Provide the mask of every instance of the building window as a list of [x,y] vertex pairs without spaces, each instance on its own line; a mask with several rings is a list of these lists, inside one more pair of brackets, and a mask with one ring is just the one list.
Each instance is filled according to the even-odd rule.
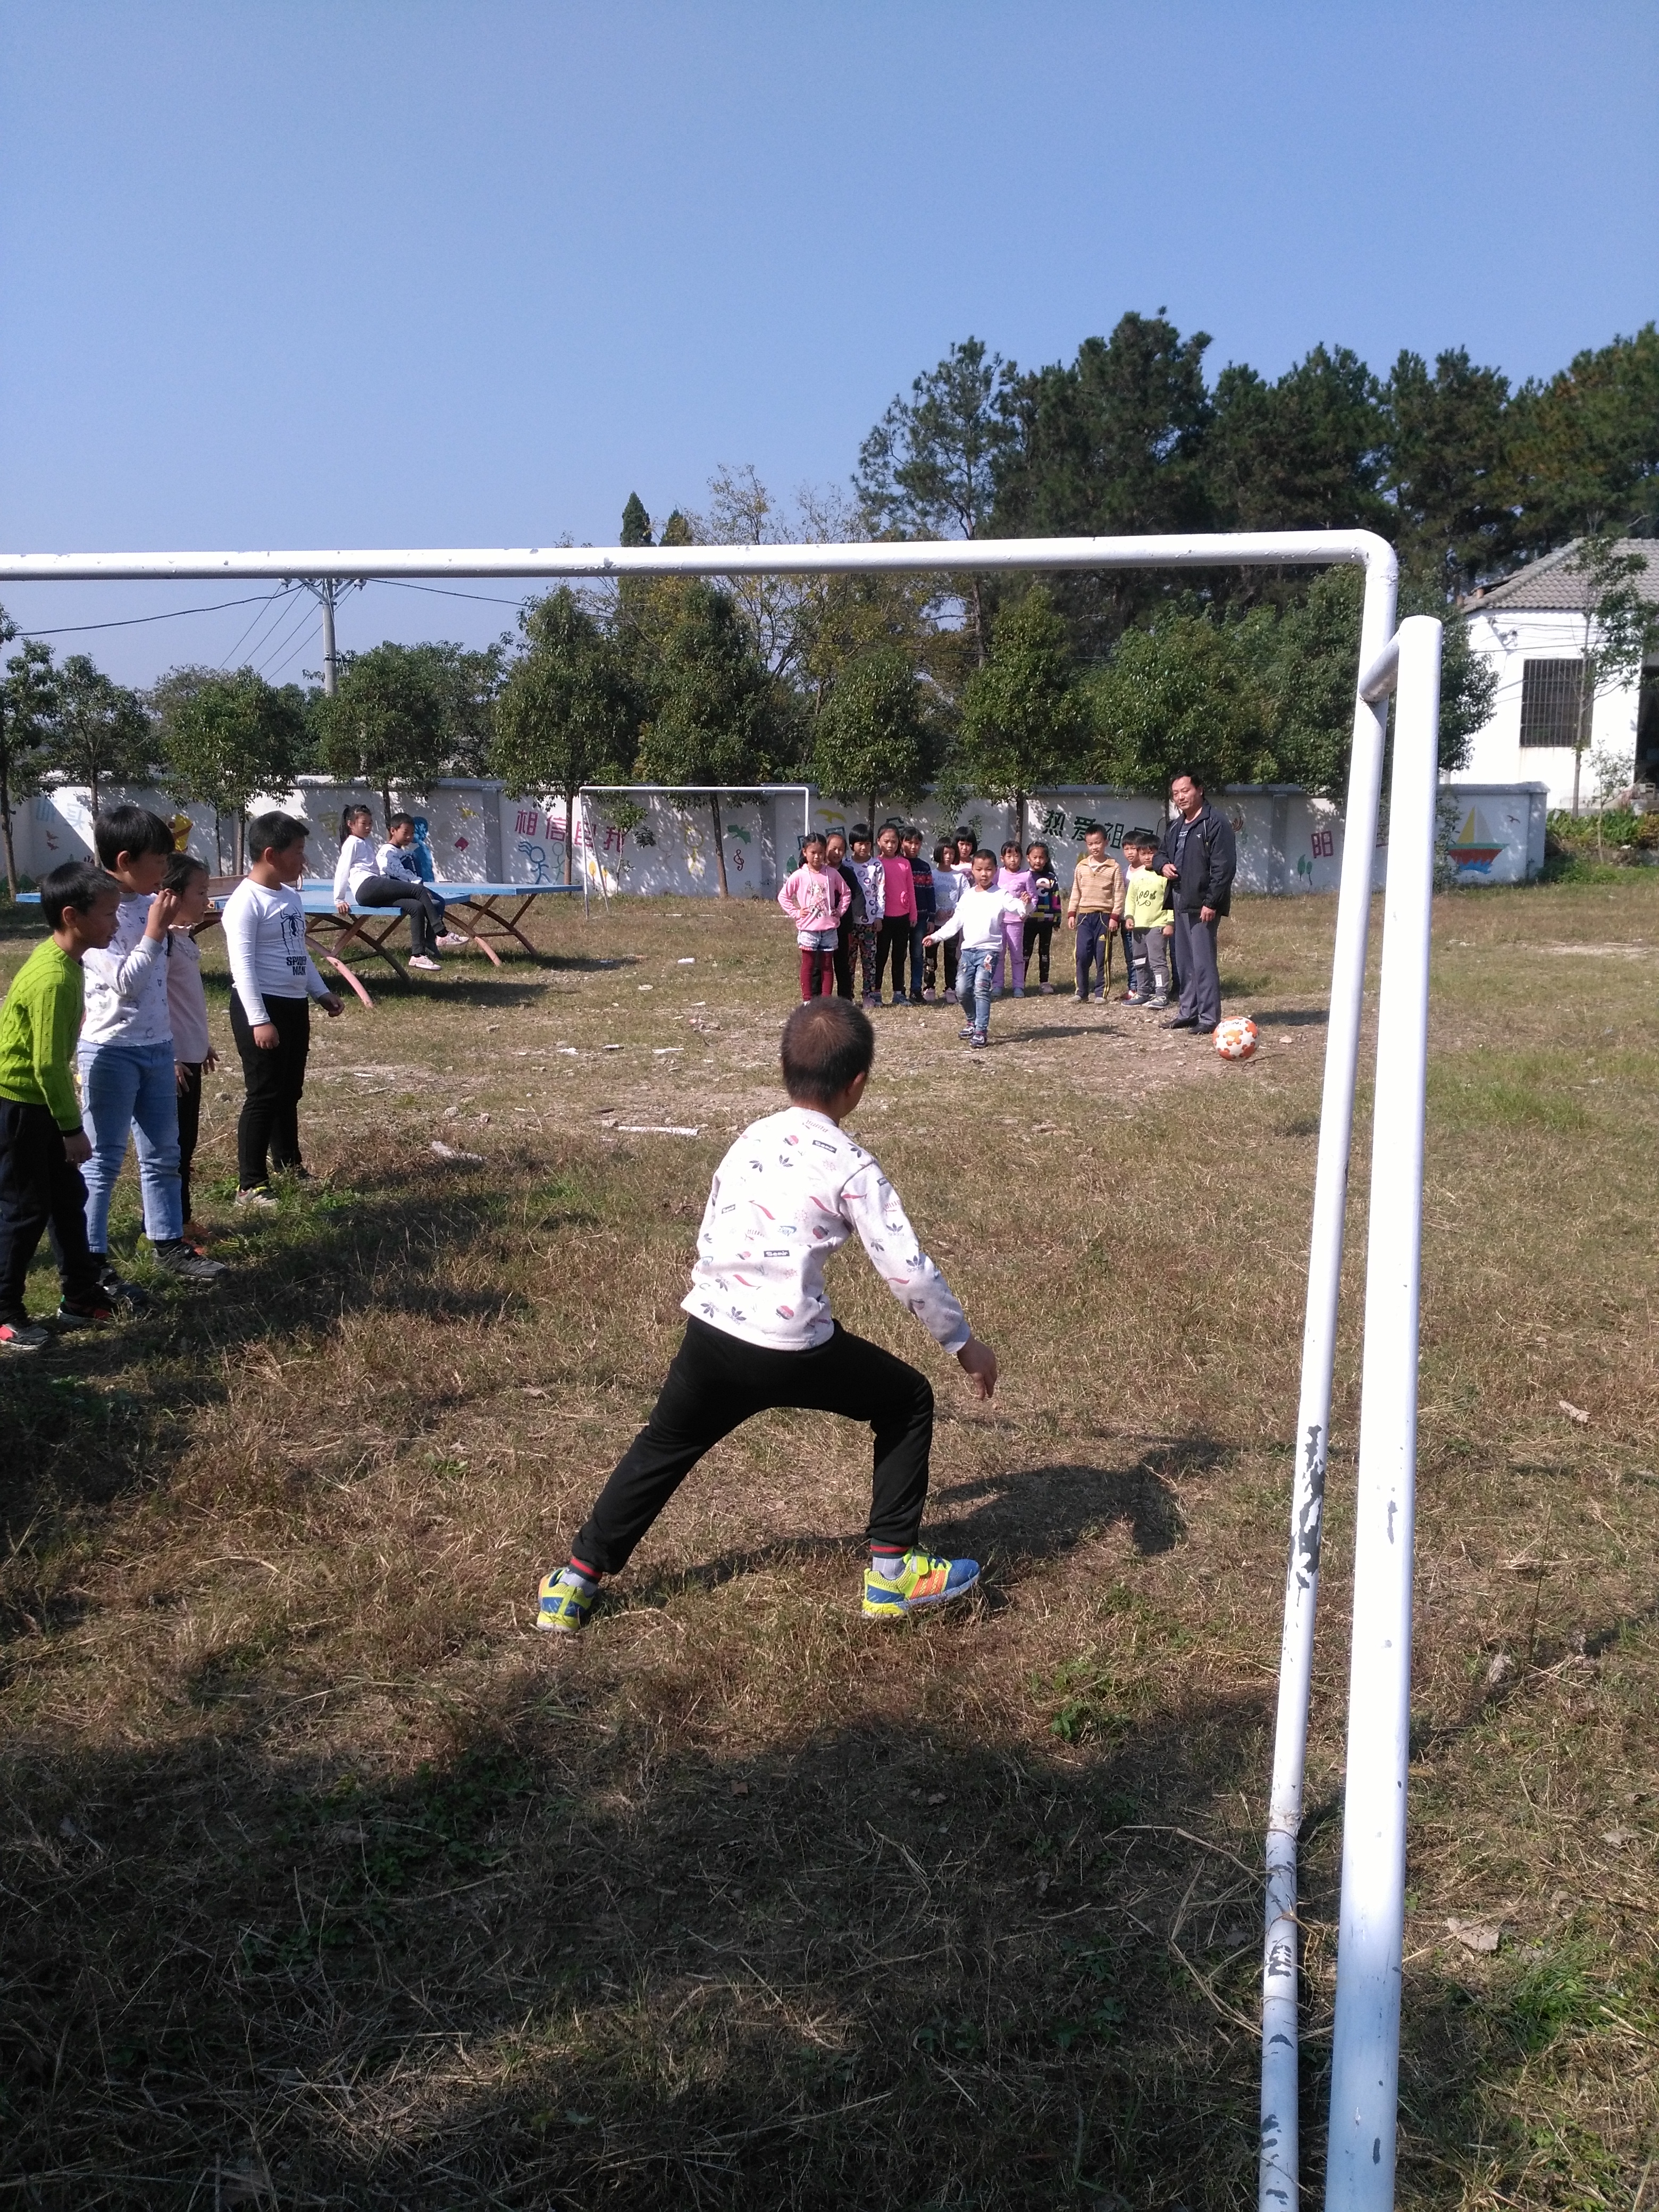
[[1520,743],[1522,747],[1573,748],[1578,737],[1585,665],[1582,659],[1526,659],[1523,665]]

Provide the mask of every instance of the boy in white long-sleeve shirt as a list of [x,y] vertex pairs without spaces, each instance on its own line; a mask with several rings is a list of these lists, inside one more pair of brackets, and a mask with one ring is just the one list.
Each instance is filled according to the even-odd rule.
[[1021,893],[997,890],[997,856],[983,848],[973,856],[971,886],[962,894],[950,919],[938,927],[925,942],[937,943],[959,935],[962,945],[957,970],[957,1001],[968,1012],[968,1022],[960,1033],[973,1048],[983,1048],[988,1042],[989,1012],[994,970],[1000,959],[1006,924],[1010,917],[1022,919],[1031,912],[1033,901]]
[[332,1018],[341,1012],[341,1002],[323,980],[308,956],[304,907],[295,886],[303,872],[307,824],[279,811],[256,817],[248,825],[249,871],[225,905],[223,927],[233,981],[229,1021],[245,1074],[246,1097],[238,1127],[239,1206],[270,1206],[268,1176],[271,1169],[303,1176],[297,1117],[309,1047],[309,1001],[314,998]]
[[916,1546],[927,1486],[934,1395],[925,1376],[878,1347],[849,1334],[833,1319],[823,1279],[824,1262],[855,1231],[886,1284],[988,1399],[998,1378],[995,1353],[972,1335],[960,1305],[921,1246],[896,1196],[874,1159],[842,1131],[863,1095],[875,1052],[869,1018],[842,999],[818,997],[794,1010],[783,1028],[781,1063],[791,1106],[749,1127],[723,1158],[710,1188],[685,1308],[687,1328],[651,1418],[610,1477],[573,1547],[568,1566],[543,1579],[537,1626],[568,1634],[585,1625],[601,1575],[618,1572],[690,1469],[714,1443],[754,1414],[780,1407],[818,1410],[869,1423],[874,1432],[873,1492],[862,1609],[866,1618],[892,1620],[965,1594],[979,1579],[976,1562],[939,1559]]
[[185,1280],[205,1283],[224,1273],[223,1264],[205,1259],[185,1243],[181,1201],[178,1111],[167,976],[170,928],[176,916],[177,898],[161,888],[173,847],[171,826],[147,809],[124,804],[100,811],[93,828],[100,862],[121,887],[115,931],[106,948],[88,951],[84,959],[85,1008],[77,1054],[85,1129],[93,1150],[82,1171],[87,1188],[87,1241],[107,1297],[118,1299],[139,1295],[115,1270],[108,1255],[108,1212],[131,1134],[136,1145],[145,1230],[158,1266]]

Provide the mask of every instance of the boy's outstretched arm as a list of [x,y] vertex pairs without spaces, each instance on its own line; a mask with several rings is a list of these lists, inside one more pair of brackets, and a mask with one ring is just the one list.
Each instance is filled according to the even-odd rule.
[[973,1383],[976,1396],[988,1401],[993,1396],[999,1373],[999,1364],[994,1349],[987,1343],[972,1336],[956,1353],[958,1362]]
[[925,1254],[891,1184],[872,1160],[845,1185],[842,1194],[844,1214],[857,1231],[872,1262],[898,1300],[921,1322],[944,1349],[954,1355],[973,1383],[977,1395],[988,1399],[994,1389],[999,1367],[994,1350],[972,1334],[961,1306],[935,1263]]

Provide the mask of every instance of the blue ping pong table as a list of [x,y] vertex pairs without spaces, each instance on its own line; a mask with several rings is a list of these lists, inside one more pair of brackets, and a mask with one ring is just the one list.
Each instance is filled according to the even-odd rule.
[[[512,940],[536,957],[538,951],[520,927],[538,898],[580,891],[580,884],[447,884],[437,882],[427,886],[446,906],[447,926],[499,967],[501,963],[489,939]],[[405,918],[398,908],[353,906],[349,918],[337,914],[330,885],[319,882],[302,882],[299,887],[307,918],[307,937],[315,940],[314,950],[368,1002],[368,995],[342,956],[354,946],[386,962],[401,977],[407,971],[389,946]]]

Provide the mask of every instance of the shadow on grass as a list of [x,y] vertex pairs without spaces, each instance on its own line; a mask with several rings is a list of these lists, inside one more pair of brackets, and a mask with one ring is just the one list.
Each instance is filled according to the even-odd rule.
[[[259,1220],[227,1276],[210,1291],[192,1294],[155,1277],[150,1301],[116,1328],[58,1335],[42,1353],[0,1364],[0,1416],[7,1443],[0,1468],[0,1522],[15,1565],[0,1602],[0,1638],[45,1626],[23,1585],[26,1544],[38,1554],[52,1551],[57,1528],[137,1488],[164,1480],[189,1437],[183,1413],[222,1397],[237,1360],[267,1341],[312,1338],[352,1313],[370,1310],[475,1324],[504,1310],[500,1291],[464,1286],[452,1279],[456,1261],[499,1233],[506,1203],[499,1189],[439,1163],[417,1161],[398,1181],[343,1193],[324,1185]],[[51,1615],[59,1624],[68,1616],[58,1603]]]
[[[1108,1469],[1082,1464],[1047,1466],[931,1490],[922,1540],[951,1553],[997,1563],[1017,1577],[1020,1565],[1054,1557],[1115,1524],[1127,1525],[1137,1553],[1150,1557],[1172,1549],[1185,1533],[1177,1499],[1166,1481],[1144,1462],[1128,1469]],[[842,1535],[799,1535],[732,1552],[690,1567],[633,1570],[612,1600],[633,1611],[659,1607],[686,1589],[713,1589],[739,1577],[771,1571],[813,1559],[845,1559],[862,1564],[863,1534],[851,1528]],[[1224,1448],[1198,1439],[1189,1447],[1175,1447],[1188,1465],[1208,1467],[1226,1455]]]
[[85,1761],[52,1753],[4,1772],[15,1833],[1,2035],[9,2091],[0,2174],[41,2205],[209,2203],[228,2176],[235,2201],[346,2205],[881,2206],[1091,2204],[1113,2190],[1158,2203],[1235,2202],[1253,2162],[1252,2043],[1231,2021],[1255,1978],[1252,1883],[1229,1858],[1172,1832],[1219,1826],[1266,1717],[1254,1702],[1162,1717],[1096,1758],[1062,1763],[950,1732],[872,1723],[735,1761],[686,1748],[678,1723],[612,1723],[575,1674],[529,1670],[448,1753],[399,1778],[311,1768],[233,1717],[210,1744]]
[[[12,1821],[0,2035],[7,2088],[0,2179],[40,2206],[197,2204],[717,2208],[722,2212],[1144,2205],[1220,2212],[1254,2188],[1257,1904],[1254,1841],[1229,1823],[1240,1787],[1256,1776],[1271,1716],[1266,1695],[1206,1698],[1150,1715],[1102,1747],[1062,1758],[953,1729],[870,1721],[732,1759],[687,1742],[702,1680],[649,1721],[578,1651],[554,1671],[526,1666],[438,1757],[401,1776],[311,1763],[226,1707],[212,1741],[94,1759],[45,1749],[0,1768]],[[1402,2075],[1425,2173],[1461,2162],[1492,2087],[1595,2007],[1566,1963],[1546,1988],[1532,1967],[1474,1992],[1444,1963],[1416,1971],[1407,1990]],[[1326,2083],[1316,2045],[1304,2072],[1306,2173],[1317,2174]],[[979,1626],[935,1622],[917,1629],[917,1659]]]

